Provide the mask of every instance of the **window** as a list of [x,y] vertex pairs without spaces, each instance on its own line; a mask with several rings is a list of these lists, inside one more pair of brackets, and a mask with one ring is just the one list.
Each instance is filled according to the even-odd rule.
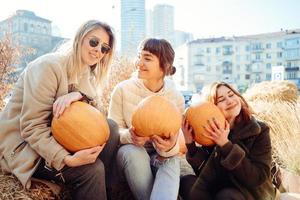
[[209,72],[211,71],[211,67],[209,66],[207,66],[206,71]]
[[277,65],[280,66],[282,65],[282,62],[278,62]]
[[270,44],[272,43],[267,43],[266,46],[267,49],[270,49],[272,45]]
[[253,49],[254,50],[262,50],[262,44],[260,43],[255,43],[252,45]]
[[249,80],[250,78],[250,74],[246,74],[245,77],[246,80]]
[[250,45],[246,45],[245,49],[246,51],[250,51]]
[[24,32],[27,32],[28,30],[28,24],[26,23],[24,23]]
[[266,57],[267,59],[271,59],[271,53],[266,53]]
[[285,41],[286,47],[291,48],[295,47],[299,44],[300,38],[292,38],[288,39]]
[[233,49],[232,45],[226,45],[224,46],[223,47],[223,55],[229,55],[233,54]]
[[246,71],[249,72],[251,71],[251,66],[250,65],[246,65]]
[[282,48],[282,42],[277,42],[277,46],[278,48]]
[[211,51],[209,47],[207,48],[206,49],[206,53],[208,53],[208,55]]
[[296,77],[296,72],[291,72],[287,73],[287,79],[295,79]]
[[266,76],[266,80],[269,81],[271,80],[272,76],[272,74],[271,73],[267,73]]
[[255,56],[255,60],[261,60],[261,56],[260,53],[256,53]]
[[216,54],[219,54],[220,52],[220,48],[216,48]]
[[271,69],[272,65],[271,67],[271,63],[267,63],[266,66],[267,69]]
[[300,57],[300,53],[299,49],[286,49],[285,54],[286,52],[285,56],[286,54],[286,59],[299,59]]
[[251,57],[250,55],[246,55],[246,60],[249,61],[250,61]]
[[282,52],[277,52],[277,58],[282,58]]

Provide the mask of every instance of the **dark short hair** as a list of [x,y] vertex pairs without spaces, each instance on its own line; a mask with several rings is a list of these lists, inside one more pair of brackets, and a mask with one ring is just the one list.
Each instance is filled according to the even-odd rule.
[[171,45],[167,40],[163,39],[148,38],[143,41],[142,42],[139,47],[140,52],[141,50],[148,51],[158,57],[159,61],[160,67],[163,71],[165,75],[171,75],[175,74],[176,70],[176,69],[173,65],[175,54],[175,53]]

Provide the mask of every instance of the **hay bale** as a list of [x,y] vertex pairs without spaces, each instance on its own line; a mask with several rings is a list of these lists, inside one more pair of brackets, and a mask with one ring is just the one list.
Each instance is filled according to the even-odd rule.
[[108,111],[109,102],[110,102],[111,93],[113,89],[118,83],[122,81],[130,78],[132,73],[135,71],[135,66],[133,61],[128,58],[124,57],[120,57],[122,58],[116,58],[114,59],[112,64],[111,69],[108,75],[108,78],[105,83],[100,99],[99,106],[98,106],[103,114],[107,115]]
[[273,150],[273,156],[277,163],[282,167],[292,171],[297,174],[300,174],[300,151],[296,148],[300,140],[300,103],[296,104],[287,102],[270,102],[258,100],[253,101],[248,101],[250,105],[253,109],[255,113],[254,116],[258,119],[265,122],[269,125],[270,129],[270,134]]
[[21,184],[14,175],[6,175],[2,173],[1,168],[0,170],[0,199],[3,200],[21,199],[28,200],[36,199],[43,200],[58,199],[58,200],[62,199],[66,199],[61,196],[57,196],[52,192],[50,188],[43,184],[39,183],[34,183],[33,181],[32,187],[30,190],[26,191]]
[[298,90],[297,85],[292,82],[288,81],[284,80],[286,81],[266,81],[256,84],[255,84],[250,88],[247,90],[243,96],[249,101],[257,101],[257,100],[269,102],[276,102],[274,101],[285,102],[296,103],[297,101],[298,95],[297,97]]

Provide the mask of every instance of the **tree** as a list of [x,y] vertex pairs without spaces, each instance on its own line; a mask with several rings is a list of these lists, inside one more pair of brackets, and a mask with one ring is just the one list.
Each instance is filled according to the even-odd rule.
[[16,69],[15,67],[20,57],[20,52],[17,47],[12,44],[12,38],[8,35],[7,35],[1,40],[0,41],[0,111],[5,105],[5,99],[9,93],[10,90],[13,84],[16,80],[17,78],[15,74],[14,76],[14,73]]

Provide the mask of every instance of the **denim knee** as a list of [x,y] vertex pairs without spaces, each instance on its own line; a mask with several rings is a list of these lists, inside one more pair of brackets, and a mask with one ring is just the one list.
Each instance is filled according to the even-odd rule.
[[127,167],[129,166],[127,165],[137,166],[135,167],[142,166],[143,164],[151,166],[150,165],[150,158],[145,149],[141,147],[136,146],[132,144],[127,144],[125,145],[120,147],[117,154],[117,161],[118,165],[121,170]]
[[107,119],[107,120],[109,127],[110,131],[110,135],[109,140],[116,141],[117,141],[118,145],[119,144],[120,138],[119,132],[119,128],[116,122],[111,119]]

